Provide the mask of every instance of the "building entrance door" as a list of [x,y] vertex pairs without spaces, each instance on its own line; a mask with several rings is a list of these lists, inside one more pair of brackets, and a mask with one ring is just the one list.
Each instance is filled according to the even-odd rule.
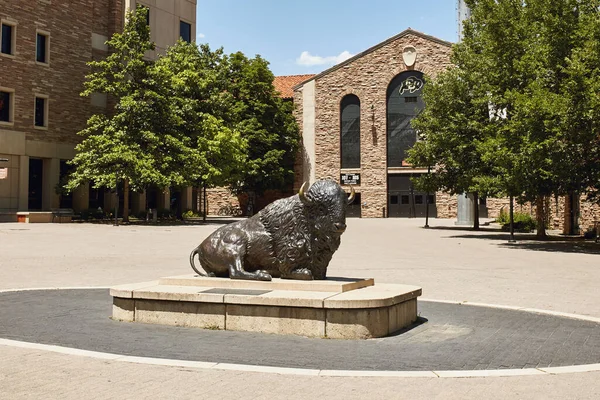
[[349,218],[360,218],[361,216],[361,193],[355,193],[355,197],[352,203],[347,206],[346,213],[346,217]]
[[415,217],[425,217],[427,206],[426,202],[429,201],[429,217],[435,218],[437,215],[435,200],[435,195],[417,191],[411,181],[412,176],[417,178],[418,174],[403,174],[401,175],[388,175],[388,217],[414,218]]
[[43,199],[42,195],[43,185],[43,159],[29,158],[29,179],[28,202],[28,210],[42,210],[42,205]]

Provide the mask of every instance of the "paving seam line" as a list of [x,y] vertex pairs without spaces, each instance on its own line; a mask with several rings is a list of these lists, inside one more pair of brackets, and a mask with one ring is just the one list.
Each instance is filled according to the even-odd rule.
[[[55,345],[48,345],[0,338],[0,346],[5,346],[53,352],[57,353],[112,361],[186,368],[205,369],[268,373],[283,375],[331,376],[344,377],[379,377],[424,378],[458,378],[495,377],[543,375],[553,375],[569,373],[595,372],[600,371],[600,363],[569,366],[521,369],[473,370],[397,371],[341,370],[324,370],[222,363],[130,356],[85,350]],[[600,322],[600,318],[522,307],[496,305],[492,304],[461,302],[445,300],[421,299],[421,301],[466,305],[523,311],[595,322]],[[100,287],[58,287],[36,288],[2,289],[0,293],[16,292],[20,291],[108,289],[105,285]]]

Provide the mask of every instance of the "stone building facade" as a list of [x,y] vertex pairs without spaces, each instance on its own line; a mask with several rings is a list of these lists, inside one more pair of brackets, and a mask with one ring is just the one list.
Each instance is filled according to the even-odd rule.
[[[127,11],[141,5],[148,8],[152,39],[157,45],[157,53],[178,40],[182,29],[192,41],[195,37],[196,0],[39,0],[33,1],[3,0],[0,9],[1,31],[0,72],[0,161],[0,218],[8,221],[16,220],[16,211],[47,210],[64,206],[80,210],[90,207],[90,190],[86,187],[78,189],[72,197],[58,195],[55,188],[67,168],[66,161],[74,157],[74,147],[78,140],[77,132],[85,128],[87,119],[94,113],[100,113],[107,109],[107,98],[97,93],[89,98],[81,97],[85,75],[90,72],[86,62],[103,57],[107,54],[106,40],[113,34],[122,30]],[[106,194],[102,202],[107,209],[112,206],[113,196]],[[150,59],[157,54],[149,54]]]
[[[405,83],[423,76],[420,85],[429,77],[434,78],[436,74],[450,66],[451,43],[409,29],[315,76],[295,87],[294,98],[297,118],[303,138],[303,147],[297,167],[295,189],[299,188],[302,182],[313,182],[318,179],[330,178],[340,182],[342,174],[360,176],[360,183],[354,187],[361,201],[353,215],[365,217],[385,217],[390,215],[398,204],[398,217],[406,212],[411,215],[411,203],[415,212],[423,207],[426,194],[416,194],[410,186],[410,177],[428,170],[416,169],[404,163],[391,165],[389,161],[393,160],[391,134],[397,131],[416,140],[416,133],[410,129],[410,117],[397,119],[400,128],[390,125],[391,89],[397,77],[408,76],[400,86],[401,91],[406,88]],[[359,100],[360,162],[349,168],[342,168],[341,141],[343,125],[341,121],[341,104],[348,94],[354,96]],[[430,213],[435,215],[434,199],[439,203],[453,201],[442,194],[427,199],[432,203]],[[416,91],[414,95],[398,99],[419,106]],[[441,215],[450,217],[452,204],[438,211]],[[397,195],[392,186],[398,182]],[[342,185],[349,192],[350,186]]]

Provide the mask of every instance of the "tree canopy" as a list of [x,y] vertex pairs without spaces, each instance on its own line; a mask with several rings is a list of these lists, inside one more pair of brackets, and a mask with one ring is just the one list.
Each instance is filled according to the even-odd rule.
[[76,147],[77,154],[71,162],[74,167],[68,185],[70,190],[89,181],[96,187],[117,188],[120,181],[133,190],[141,191],[152,185],[160,188],[204,185],[210,187],[227,185],[236,190],[261,193],[269,189],[281,189],[292,182],[294,157],[299,141],[298,128],[291,113],[292,105],[277,97],[273,84],[273,76],[266,61],[259,56],[249,59],[240,52],[226,56],[221,48],[213,52],[207,45],[188,44],[181,40],[154,61],[149,61],[148,54],[154,49],[146,19],[147,9],[140,7],[134,12],[129,12],[123,32],[117,33],[107,42],[109,53],[106,58],[88,63],[92,71],[87,77],[82,95],[105,94],[114,106],[92,116],[88,121],[87,127],[79,133],[84,139]]
[[455,66],[425,88],[426,109],[414,122],[429,143],[415,145],[411,158],[416,165],[433,164],[438,168],[437,185],[452,192],[477,191],[489,194],[505,194],[517,196],[524,201],[535,201],[538,220],[538,234],[544,235],[544,197],[591,190],[597,185],[598,129],[593,121],[598,103],[598,48],[597,35],[599,27],[598,0],[467,0],[472,15],[465,24],[463,41],[454,46],[452,60]]

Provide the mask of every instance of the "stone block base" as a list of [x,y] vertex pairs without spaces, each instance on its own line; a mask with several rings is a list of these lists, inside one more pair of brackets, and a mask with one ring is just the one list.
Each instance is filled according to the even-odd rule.
[[[113,300],[113,320],[203,328],[283,334],[292,334],[310,337],[349,339],[362,339],[388,336],[411,325],[417,318],[417,297],[421,295],[421,288],[407,285],[381,285],[365,286],[359,280],[353,285],[356,289],[343,292],[343,286],[348,287],[348,279],[317,281],[313,284],[316,291],[311,291],[310,282],[305,282],[299,290],[280,289],[288,282],[273,282],[273,291],[263,282],[244,281],[243,289],[231,287],[231,281],[224,282],[222,288],[206,286],[206,278],[190,277],[177,277],[186,280],[182,286],[160,284],[165,280],[118,286],[111,289]],[[339,292],[322,292],[324,286],[341,288]],[[219,279],[214,279],[215,286],[219,284]]]

